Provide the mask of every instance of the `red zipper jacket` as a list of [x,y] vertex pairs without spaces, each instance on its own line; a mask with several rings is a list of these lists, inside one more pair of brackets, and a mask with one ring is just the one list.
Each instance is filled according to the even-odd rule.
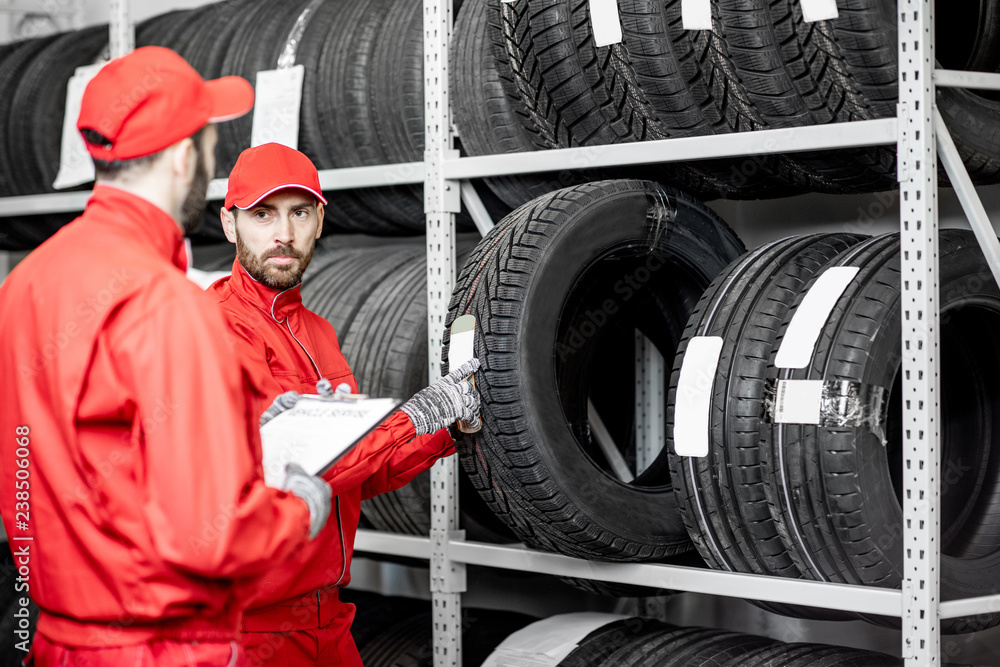
[[[42,610],[37,631],[56,643],[75,646],[116,646],[163,638],[233,640],[253,579],[307,543],[308,509],[301,500],[264,486],[260,468],[256,405],[247,397],[255,382],[226,342],[225,318],[217,305],[184,275],[186,264],[181,231],[175,221],[155,205],[112,186],[98,185],[83,214],[20,262],[0,288],[0,399],[1,513],[15,554],[24,549],[27,591]],[[26,496],[15,497],[16,482],[28,482]],[[28,450],[26,468],[20,467],[18,445]],[[27,431],[27,441],[15,441],[15,434]]]
[[[397,411],[343,458],[325,477],[330,482],[337,499],[333,514],[319,536],[291,559],[271,570],[261,581],[251,609],[257,609],[295,598],[312,591],[334,586],[345,587],[350,581],[350,563],[362,500],[402,487],[441,457],[454,453],[454,444],[446,429],[430,435],[414,437],[414,427],[404,412]],[[285,390],[316,394],[316,384],[321,377],[329,379],[334,388],[346,381],[356,393],[358,384],[341,352],[332,324],[302,306],[300,285],[282,292],[265,287],[249,276],[239,262],[235,260],[231,276],[215,282],[210,289],[229,316],[234,337],[245,345],[244,364],[258,363],[272,379],[265,391],[268,403]]]

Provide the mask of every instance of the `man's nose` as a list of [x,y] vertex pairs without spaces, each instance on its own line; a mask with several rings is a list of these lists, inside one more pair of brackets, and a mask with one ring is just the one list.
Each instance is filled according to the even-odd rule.
[[279,215],[275,229],[275,241],[284,244],[290,244],[294,241],[293,224],[289,216],[285,215]]

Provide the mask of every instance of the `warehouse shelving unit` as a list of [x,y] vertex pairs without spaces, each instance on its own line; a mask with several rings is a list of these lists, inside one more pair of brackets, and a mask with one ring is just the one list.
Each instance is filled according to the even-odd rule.
[[[438,361],[445,314],[453,280],[455,195],[462,179],[566,169],[713,158],[891,144],[897,144],[901,205],[903,291],[904,409],[904,579],[902,591],[701,570],[676,566],[592,562],[515,547],[465,542],[458,525],[456,462],[453,458],[437,463],[432,478],[431,584],[434,602],[435,667],[461,666],[460,592],[464,589],[464,566],[472,564],[728,596],[739,590],[739,597],[816,606],[899,617],[902,624],[902,654],[908,667],[940,665],[940,619],[997,611],[1000,595],[958,601],[940,602],[939,450],[940,446],[939,357],[937,160],[939,145],[944,163],[994,272],[1000,282],[1000,245],[934,105],[936,84],[1000,89],[999,75],[934,70],[933,0],[898,0],[899,105],[896,118],[801,128],[458,159],[451,149],[447,62],[451,0],[424,0],[425,22],[426,183],[424,208],[427,214],[429,347],[432,377],[439,374]],[[373,550],[394,551],[393,538],[365,534],[358,541]]]
[[[903,300],[904,318],[904,413],[904,506],[905,578],[902,591],[742,574],[660,564],[630,564],[589,561],[507,545],[466,542],[458,522],[457,462],[454,457],[438,462],[432,473],[432,530],[427,538],[358,530],[356,551],[428,559],[434,610],[434,667],[461,666],[461,595],[466,589],[466,566],[470,564],[667,589],[764,600],[836,609],[898,617],[902,620],[902,653],[908,667],[940,665],[940,620],[1000,610],[1000,595],[944,602],[939,600],[939,476],[940,420],[938,376],[938,204],[937,163],[939,154],[995,274],[1000,282],[1000,244],[935,107],[935,85],[1000,89],[1000,75],[934,70],[933,0],[899,0],[899,102],[897,118],[789,129],[479,157],[460,158],[453,146],[448,84],[448,48],[452,21],[451,0],[424,0],[425,150],[424,162],[323,171],[319,174],[325,190],[423,183],[425,196],[430,377],[439,376],[441,337],[455,275],[455,215],[464,201],[482,234],[492,225],[467,179],[557,170],[755,155],[774,151],[789,152],[896,144],[898,151],[902,245]],[[5,216],[82,210],[90,193],[76,192],[0,199],[0,210]],[[134,41],[127,0],[111,0],[111,53],[127,53]],[[210,185],[209,199],[222,199],[227,185],[218,179]],[[649,440],[663,438],[662,428],[650,421]],[[656,373],[649,373],[649,388],[656,387]]]

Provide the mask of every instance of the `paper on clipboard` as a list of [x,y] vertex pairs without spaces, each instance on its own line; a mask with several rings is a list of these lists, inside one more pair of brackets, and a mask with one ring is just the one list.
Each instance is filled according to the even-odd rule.
[[291,462],[299,463],[309,474],[319,475],[333,465],[400,405],[400,400],[389,398],[365,398],[357,395],[344,397],[326,398],[316,395],[304,395],[293,406],[265,424],[261,430],[265,484],[279,488],[284,479],[286,465]]

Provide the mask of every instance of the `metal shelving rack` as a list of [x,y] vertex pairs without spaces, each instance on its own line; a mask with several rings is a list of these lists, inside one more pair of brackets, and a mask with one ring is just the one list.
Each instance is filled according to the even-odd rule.
[[[815,606],[818,599],[827,608],[902,618],[902,653],[908,667],[940,665],[939,619],[995,612],[1000,606],[1000,595],[944,602],[939,599],[940,544],[939,485],[940,410],[937,384],[939,331],[937,243],[938,221],[937,161],[939,154],[994,273],[1000,283],[1000,244],[934,104],[935,85],[1000,89],[1000,75],[934,70],[933,0],[898,0],[899,49],[899,101],[897,118],[790,129],[460,159],[454,149],[448,89],[448,48],[452,21],[451,0],[423,0],[425,39],[425,153],[423,162],[320,172],[324,190],[424,183],[426,224],[430,379],[439,375],[441,335],[455,276],[455,215],[463,200],[483,234],[493,225],[467,179],[545,171],[647,163],[894,144],[898,147],[902,238],[904,391],[911,399],[904,402],[904,580],[902,591],[742,574],[658,564],[629,564],[589,561],[517,547],[467,542],[458,525],[457,463],[453,457],[437,463],[432,474],[432,529],[428,538],[359,530],[355,550],[429,559],[434,610],[434,667],[458,667],[461,663],[461,595],[465,590],[467,564],[727,596]],[[3,216],[82,210],[90,193],[75,192],[0,199]],[[118,55],[132,49],[133,31],[126,0],[111,0],[111,53]],[[222,199],[227,183],[216,180],[210,185],[209,198]]]

